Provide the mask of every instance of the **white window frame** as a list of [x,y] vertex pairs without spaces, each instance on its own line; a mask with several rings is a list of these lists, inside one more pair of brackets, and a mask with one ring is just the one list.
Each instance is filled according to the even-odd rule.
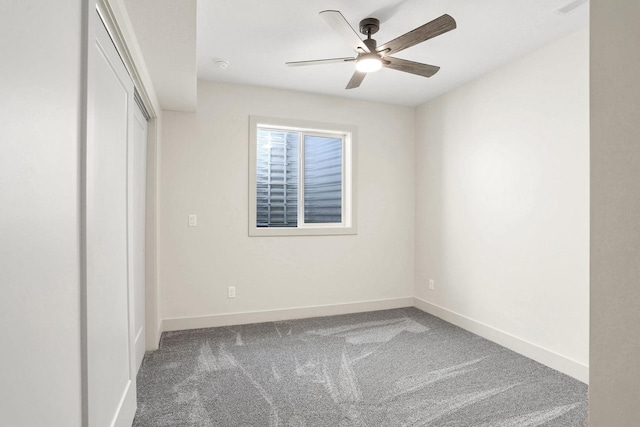
[[[249,149],[249,236],[301,236],[324,235],[357,235],[356,218],[357,195],[356,186],[356,127],[347,125],[323,123],[301,120],[254,116],[250,116]],[[299,168],[298,189],[298,227],[257,227],[257,188],[256,184],[257,148],[257,140],[258,128],[270,128],[295,131],[302,133],[298,151]],[[331,137],[341,137],[343,141],[342,180],[342,223],[309,224],[304,223],[304,135]]]

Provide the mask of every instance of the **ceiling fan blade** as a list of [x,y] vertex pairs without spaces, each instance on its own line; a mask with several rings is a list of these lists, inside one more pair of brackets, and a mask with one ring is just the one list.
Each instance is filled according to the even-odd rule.
[[315,60],[300,61],[286,62],[285,64],[288,66],[301,66],[314,65],[334,63],[345,62],[352,62],[357,59],[353,57],[345,57],[343,58],[335,58]]
[[440,67],[432,65],[415,62],[398,58],[391,57],[387,56],[388,57],[383,58],[390,63],[383,65],[389,68],[396,70],[410,73],[426,77],[430,77],[439,71]]
[[367,53],[371,52],[353,28],[349,24],[344,17],[339,11],[331,10],[326,10],[319,13],[331,27],[340,34],[343,39],[354,51],[358,52],[359,47]]
[[456,28],[456,21],[450,16],[445,14],[395,39],[388,42],[377,48],[377,51],[385,55],[390,55],[442,34],[452,30]]
[[363,80],[366,75],[366,73],[365,72],[361,72],[356,70],[348,83],[346,87],[346,89],[351,89],[359,87]]

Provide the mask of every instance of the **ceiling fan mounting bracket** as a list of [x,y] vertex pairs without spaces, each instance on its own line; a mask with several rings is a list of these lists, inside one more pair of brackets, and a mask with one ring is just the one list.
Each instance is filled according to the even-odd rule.
[[380,21],[375,18],[366,18],[359,22],[359,28],[361,33],[365,35],[369,36],[378,32],[380,25]]

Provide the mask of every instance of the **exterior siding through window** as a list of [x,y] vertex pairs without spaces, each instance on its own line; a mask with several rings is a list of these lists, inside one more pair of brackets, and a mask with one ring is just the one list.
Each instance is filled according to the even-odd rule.
[[[298,200],[301,189],[304,194],[304,223],[311,224],[342,223],[343,185],[343,137],[309,134],[303,132],[268,128],[257,128],[256,178],[256,227],[297,227],[299,221]],[[303,177],[300,177],[300,150],[303,150],[302,162],[304,166]],[[299,179],[303,179],[303,189],[299,188]]]

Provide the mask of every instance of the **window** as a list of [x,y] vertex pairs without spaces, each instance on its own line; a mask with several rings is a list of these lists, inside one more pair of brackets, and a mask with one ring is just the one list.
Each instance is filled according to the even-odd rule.
[[323,124],[270,118],[250,117],[250,199],[249,232],[251,236],[343,234],[355,234],[354,215],[355,195],[353,178],[355,143],[355,129],[351,126]]

